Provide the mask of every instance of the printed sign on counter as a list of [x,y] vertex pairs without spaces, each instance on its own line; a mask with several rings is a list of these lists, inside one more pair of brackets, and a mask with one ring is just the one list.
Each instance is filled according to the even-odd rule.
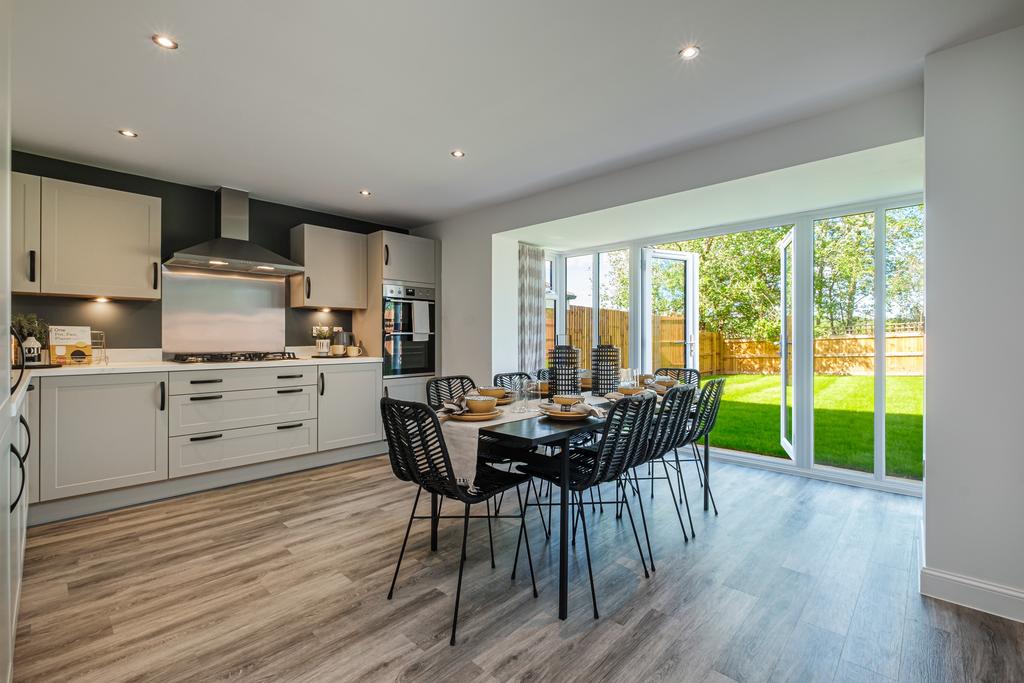
[[50,325],[49,330],[49,345],[51,362],[62,365],[69,364],[90,364],[92,356],[91,335],[91,328],[86,326],[58,326]]

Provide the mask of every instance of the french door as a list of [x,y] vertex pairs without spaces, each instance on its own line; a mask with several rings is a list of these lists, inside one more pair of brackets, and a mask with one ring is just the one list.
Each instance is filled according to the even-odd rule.
[[643,352],[642,365],[646,372],[662,367],[682,367],[699,368],[699,293],[698,282],[699,256],[694,253],[646,248],[642,252],[642,301]]
[[794,288],[793,269],[794,263],[793,240],[793,230],[790,230],[779,243],[780,267],[780,310],[779,345],[780,367],[779,371],[781,392],[780,403],[780,445],[792,459],[794,455],[793,444],[793,302]]

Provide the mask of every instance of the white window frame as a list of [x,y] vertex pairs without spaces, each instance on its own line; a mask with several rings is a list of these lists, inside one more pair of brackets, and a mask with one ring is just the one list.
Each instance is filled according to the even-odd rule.
[[[885,215],[887,210],[922,204],[925,200],[920,192],[763,218],[753,221],[715,226],[561,252],[549,252],[554,263],[556,287],[560,309],[558,316],[559,334],[565,334],[565,258],[593,255],[593,339],[598,340],[600,292],[599,253],[608,251],[629,250],[630,278],[630,367],[639,367],[643,361],[642,316],[642,249],[660,244],[697,239],[784,225],[793,225],[793,449],[792,460],[715,448],[710,449],[717,459],[825,480],[916,496],[922,495],[922,482],[889,477],[885,474],[885,412],[886,224]],[[875,357],[874,472],[869,474],[814,464],[813,403],[813,245],[815,221],[844,215],[874,212]]]

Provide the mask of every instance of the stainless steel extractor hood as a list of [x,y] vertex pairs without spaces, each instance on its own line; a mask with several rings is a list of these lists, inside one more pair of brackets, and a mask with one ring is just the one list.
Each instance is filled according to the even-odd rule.
[[207,270],[273,276],[284,276],[303,272],[303,266],[249,241],[249,227],[248,192],[222,187],[217,192],[217,237],[176,252],[164,265],[179,266]]

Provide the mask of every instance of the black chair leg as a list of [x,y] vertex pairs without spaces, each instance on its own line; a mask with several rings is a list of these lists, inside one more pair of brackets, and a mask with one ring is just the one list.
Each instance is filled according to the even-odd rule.
[[[545,521],[543,510],[540,504],[540,494],[532,478],[528,483],[528,490],[526,495],[525,504],[529,506],[529,488],[533,487],[539,517],[544,530],[546,539],[550,539],[550,528]],[[543,481],[540,488],[543,489]]]
[[418,486],[416,495],[403,540],[395,571],[387,597],[388,601],[392,599],[401,563],[403,558],[412,524],[422,489]]
[[586,558],[591,592],[594,616],[595,620],[599,618],[594,580],[589,549],[589,544],[586,520],[582,502],[582,496],[580,493],[580,511],[582,524]]
[[683,484],[682,465],[678,453],[678,449],[674,449],[675,467],[678,485],[679,485],[679,498],[678,502],[683,503],[683,496],[682,492],[684,487]]
[[[665,476],[676,511],[677,515],[684,537],[684,542],[688,542],[687,531],[686,533],[685,524],[681,516],[681,512],[679,508],[671,482],[671,477],[668,470],[668,466],[664,459],[662,459],[663,468],[665,472]],[[690,519],[691,527],[691,534],[693,533],[692,522],[692,518]],[[689,509],[687,505],[688,517],[689,515]]]
[[450,644],[453,647],[456,643],[456,633],[462,582],[465,562],[469,520],[470,505],[466,502],[464,514],[464,531],[463,536],[456,595]]
[[[640,493],[640,482],[634,469],[632,475],[634,478],[638,495],[637,500],[640,510],[642,525],[644,532],[646,544],[648,548],[648,556],[650,560],[650,571],[656,571],[652,548],[649,537],[644,508],[642,502],[643,497]],[[653,483],[653,476],[651,480]]]
[[707,486],[709,497],[710,497],[715,515],[718,515],[717,505],[715,503],[713,493],[707,480],[707,477],[704,468],[703,461],[695,443],[692,443],[693,447],[699,475],[703,473],[704,475],[703,480]]
[[[528,535],[525,522],[526,511],[526,507],[520,495],[519,488],[516,486],[517,497],[521,510],[521,535],[525,540],[534,599],[538,597],[532,561],[532,556],[529,544]],[[515,569],[511,578],[515,579]],[[529,489],[527,491],[527,504],[528,500]],[[518,557],[518,542],[517,545],[517,552],[516,557]]]
[[603,513],[604,506],[603,505],[603,501],[600,484],[596,487],[599,505],[600,513],[604,514]]
[[[486,499],[487,515],[487,520],[489,543],[491,559],[491,565],[492,569],[496,567],[495,563],[494,554],[490,506],[490,499]],[[497,514],[497,509],[494,513]]]
[[646,561],[643,554],[642,548],[628,501],[628,493],[625,488],[625,484],[620,480],[619,484],[623,498],[623,503],[628,515],[635,539],[638,551],[643,567],[645,578],[649,578],[650,576],[647,568]]

